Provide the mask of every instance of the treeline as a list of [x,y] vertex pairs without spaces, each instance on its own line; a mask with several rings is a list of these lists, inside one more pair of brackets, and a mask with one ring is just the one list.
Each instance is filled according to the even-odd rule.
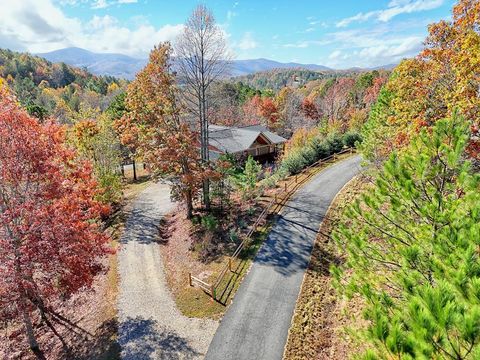
[[309,82],[314,80],[329,79],[337,77],[343,77],[354,76],[358,74],[358,71],[316,71],[304,69],[273,69],[273,70],[258,72],[242,76],[234,77],[235,81],[241,82],[258,89],[272,89],[277,91],[286,86],[295,86],[297,87],[302,86]]
[[344,263],[334,270],[338,286],[342,293],[361,300],[366,323],[355,330],[365,359],[476,359],[480,358],[480,226],[479,125],[480,103],[479,90],[480,0],[461,0],[454,6],[452,20],[431,24],[424,48],[418,57],[404,61],[396,68],[380,93],[363,131],[364,141],[362,147],[364,155],[379,167],[369,175],[373,180],[363,195],[348,209],[342,224],[334,235]]

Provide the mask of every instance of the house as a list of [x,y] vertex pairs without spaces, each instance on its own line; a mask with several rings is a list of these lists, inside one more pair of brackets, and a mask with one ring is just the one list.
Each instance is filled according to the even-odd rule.
[[209,125],[209,151],[210,159],[215,160],[224,154],[232,154],[241,157],[246,157],[250,155],[260,162],[270,161],[274,160],[276,155],[283,149],[286,139],[270,131],[265,127],[260,125],[256,125],[241,127],[231,127],[215,125]]

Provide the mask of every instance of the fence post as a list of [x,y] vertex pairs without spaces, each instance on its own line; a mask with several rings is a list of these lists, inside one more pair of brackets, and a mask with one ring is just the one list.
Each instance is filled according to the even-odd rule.
[[275,194],[274,197],[275,204],[277,204],[278,200],[277,202],[277,194]]
[[211,295],[213,300],[215,300],[216,295],[215,293],[215,289],[214,285],[211,285],[211,290],[210,288],[211,292]]
[[285,184],[285,192],[287,192],[287,183],[285,182],[284,186]]
[[230,272],[232,271],[232,261],[231,257],[229,257],[228,262],[228,264]]
[[189,278],[189,286],[193,286],[192,281],[192,277],[191,273],[188,274]]
[[298,181],[298,175],[295,175],[295,183],[299,182]]
[[333,155],[333,159],[335,162],[336,158],[336,153],[334,153]]

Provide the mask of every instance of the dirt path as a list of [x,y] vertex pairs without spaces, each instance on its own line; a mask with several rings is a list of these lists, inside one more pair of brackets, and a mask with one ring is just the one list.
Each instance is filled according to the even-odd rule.
[[177,309],[166,283],[164,270],[158,243],[158,225],[161,218],[173,208],[168,185],[159,183],[152,185],[142,192],[134,202],[121,241],[121,249],[118,255],[120,281],[118,302],[119,322],[119,343],[122,349],[121,356],[123,360],[144,359],[199,359],[203,358],[219,323],[213,320],[191,319],[183,316]]
[[320,225],[331,202],[337,193],[360,169],[360,156],[355,156],[332,166],[318,174],[297,192],[281,211],[278,221],[274,225],[265,242],[259,251],[248,274],[238,290],[217,331],[206,356],[206,360],[249,360],[253,359],[272,360],[281,360],[296,302],[305,271],[308,265],[313,245]]

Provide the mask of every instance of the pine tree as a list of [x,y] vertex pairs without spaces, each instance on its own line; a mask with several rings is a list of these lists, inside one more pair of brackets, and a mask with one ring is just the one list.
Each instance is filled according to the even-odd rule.
[[478,249],[480,244],[480,176],[472,171],[471,163],[466,160],[465,151],[470,134],[469,124],[455,113],[450,119],[438,121],[430,131],[424,130],[414,138],[408,148],[401,152],[394,152],[385,164],[374,185],[349,209],[345,220],[334,235],[340,249],[346,250],[346,261],[340,268],[334,269],[340,288],[348,295],[361,295],[365,304],[365,317],[370,322],[364,334],[372,346],[364,358],[374,359],[480,359],[480,262]]

